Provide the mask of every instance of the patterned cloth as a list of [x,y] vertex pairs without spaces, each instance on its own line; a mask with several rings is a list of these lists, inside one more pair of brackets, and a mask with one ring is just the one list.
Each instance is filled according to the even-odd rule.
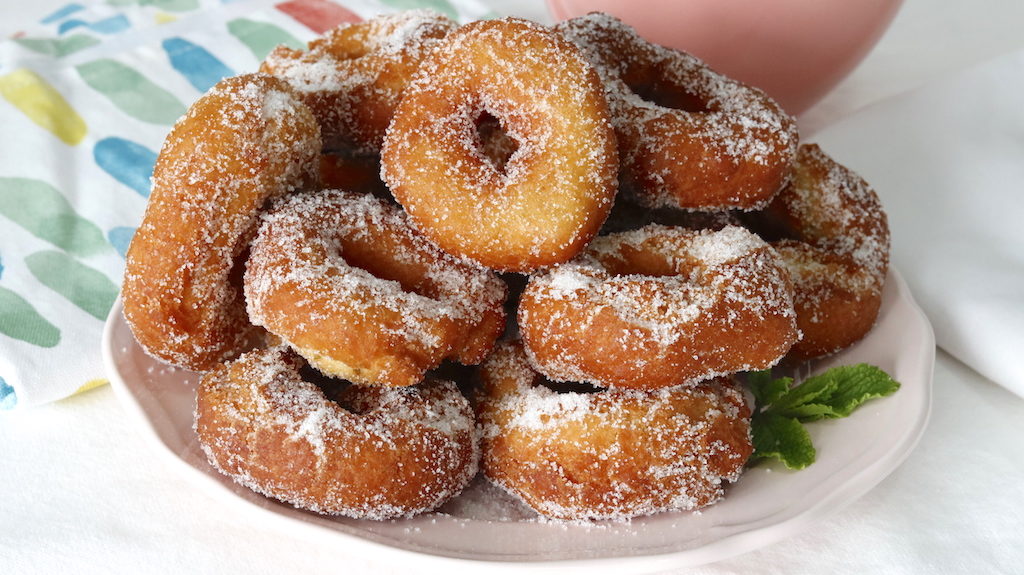
[[344,6],[325,0],[109,0],[101,4],[71,3],[0,43],[0,256],[0,409],[21,408],[59,399],[104,383],[99,344],[104,321],[117,296],[127,246],[145,208],[154,161],[166,133],[192,102],[223,77],[254,70],[269,51],[279,43],[301,48],[313,37],[344,22],[358,21],[378,13],[413,8],[430,8],[462,21],[493,16],[472,0],[344,0]]

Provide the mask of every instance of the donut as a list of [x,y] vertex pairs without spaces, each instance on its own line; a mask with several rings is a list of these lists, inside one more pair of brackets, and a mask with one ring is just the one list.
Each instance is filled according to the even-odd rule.
[[814,143],[800,146],[794,167],[792,181],[763,212],[743,215],[754,228],[770,239],[792,278],[797,324],[804,336],[790,350],[789,359],[799,361],[828,355],[852,345],[869,332],[878,317],[889,260],[890,236],[886,215],[876,194],[861,177],[832,159]]
[[432,245],[409,226],[401,209],[369,195],[329,190],[285,197],[264,215],[252,246],[244,277],[245,294],[250,320],[282,339],[321,372],[362,384],[405,386],[420,383],[426,371],[436,367],[448,357],[467,365],[481,362],[505,327],[505,285],[492,272],[461,262]]
[[350,147],[361,153],[379,152],[385,131],[404,90],[426,55],[440,39],[456,28],[456,23],[444,16],[430,11],[417,10],[378,16],[364,22],[343,24],[309,43],[307,52],[280,46],[273,50],[262,64],[260,70],[283,78],[293,86],[320,122],[325,145],[331,148]]
[[540,514],[562,520],[622,519],[671,510],[692,510],[711,504],[723,496],[723,481],[737,481],[752,450],[749,411],[740,387],[730,378],[715,378],[693,386],[654,390],[556,390],[545,385],[544,377],[533,370],[519,342],[502,342],[480,368],[480,384],[475,407],[481,435],[481,469],[486,478],[520,498]]
[[649,43],[631,28],[609,14],[593,13],[558,23],[554,28],[580,47],[602,75],[619,145],[622,185],[629,195],[647,207],[672,207],[697,210],[754,209],[763,207],[784,185],[798,144],[796,122],[762,91],[716,73],[693,55]]
[[782,359],[798,337],[789,278],[771,246],[743,227],[727,226],[718,231],[695,231],[652,224],[636,230],[598,237],[578,259],[532,276],[521,298],[517,319],[524,346],[535,368],[552,380],[585,382],[602,387],[653,389],[695,383],[715,376],[768,368]]
[[[440,41],[405,92],[387,132],[382,153],[382,176],[399,203],[406,209],[414,226],[447,252],[497,270],[523,272],[569,260],[597,233],[611,208],[616,188],[617,150],[600,79],[578,49],[545,26],[512,18],[469,23]],[[497,119],[503,132],[517,142],[515,151],[501,170],[484,155],[476,122],[487,114]]]
[[287,83],[268,75],[254,74],[225,79],[196,101],[168,134],[157,160],[147,208],[128,250],[122,293],[125,319],[142,347],[155,358],[189,369],[203,371],[245,350],[258,333],[247,318],[236,266],[254,233],[260,209],[269,198],[316,185],[320,148],[319,128],[309,109],[298,100]]
[[479,453],[471,407],[453,383],[433,380],[416,387],[392,388],[348,386],[331,399],[316,385],[300,375],[301,360],[284,346],[247,352],[235,361],[216,367],[201,378],[197,391],[195,427],[202,448],[212,466],[240,484],[256,492],[317,513],[371,519],[406,517],[434,509],[460,492],[477,472]]

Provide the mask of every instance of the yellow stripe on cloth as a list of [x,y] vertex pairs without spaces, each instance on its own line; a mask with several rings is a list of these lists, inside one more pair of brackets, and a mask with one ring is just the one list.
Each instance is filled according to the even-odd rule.
[[157,12],[154,17],[155,23],[159,25],[165,24],[177,21],[178,17],[174,15],[162,12]]
[[0,95],[16,107],[36,124],[50,132],[67,144],[73,146],[81,142],[87,132],[86,123],[57,90],[34,72],[22,68],[0,77]]
[[78,394],[87,391],[100,387],[109,383],[108,380],[100,378],[102,379],[95,379],[87,381],[87,382],[74,391],[72,395]]

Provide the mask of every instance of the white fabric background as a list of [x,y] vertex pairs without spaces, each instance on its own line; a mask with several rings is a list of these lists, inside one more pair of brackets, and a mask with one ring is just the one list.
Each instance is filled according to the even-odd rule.
[[[273,526],[254,524],[230,505],[209,498],[172,473],[137,434],[108,386],[64,401],[0,417],[0,568],[5,573],[101,573],[124,572],[167,573],[289,573],[294,572],[403,573],[410,571],[379,556],[353,555],[333,546],[302,540]],[[733,573],[1021,573],[1024,561],[1024,401],[940,351],[935,372],[935,400],[931,423],[920,445],[907,461],[873,491],[807,532],[764,549],[715,564],[678,572],[714,575]],[[835,92],[800,120],[807,135],[862,107],[1011,50],[1024,48],[1024,3],[1014,0],[909,0],[875,51]],[[29,3],[0,0],[0,35],[10,33],[22,19],[36,19],[65,1],[39,0]],[[487,1],[499,11],[545,19],[544,7],[538,2]]]

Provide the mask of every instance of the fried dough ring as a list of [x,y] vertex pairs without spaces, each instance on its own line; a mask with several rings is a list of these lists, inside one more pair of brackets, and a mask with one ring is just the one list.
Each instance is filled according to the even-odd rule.
[[413,385],[422,380],[425,372],[449,357],[469,366],[483,360],[504,328],[505,284],[489,270],[469,266],[436,248],[410,227],[400,209],[372,196],[339,191],[326,191],[287,197],[264,216],[257,236],[253,241],[245,275],[245,293],[251,320],[281,338],[322,372],[358,383],[397,386]]
[[424,58],[439,40],[456,28],[456,23],[444,16],[430,11],[418,10],[378,16],[364,22],[343,24],[311,42],[305,52],[281,45],[271,52],[261,66],[261,71],[283,78],[293,86],[320,122],[325,145],[329,148],[349,147],[361,153],[379,152],[385,132],[403,92]]
[[722,377],[692,386],[651,391],[607,390],[593,393],[557,392],[543,385],[543,376],[532,370],[521,346],[517,343],[501,343],[481,367],[476,409],[482,436],[482,470],[488,479],[520,497],[540,514],[559,519],[619,519],[671,510],[696,509],[717,501],[723,494],[722,481],[736,481],[752,451],[749,422],[750,412],[738,384]]
[[[613,203],[617,162],[615,140],[598,76],[576,48],[546,27],[513,18],[477,22],[463,26],[440,42],[406,91],[386,135],[382,158],[382,176],[416,228],[448,252],[502,271],[527,271],[572,259],[598,231]],[[487,114],[495,117],[518,145],[502,171],[483,154],[476,121]]]
[[859,340],[873,327],[879,313],[889,257],[890,235],[886,215],[876,194],[866,182],[855,173],[834,161],[814,143],[800,146],[791,181],[764,212],[748,215],[753,227],[762,231],[768,237],[784,237],[773,244],[790,273],[793,283],[797,324],[803,335],[790,352],[789,358],[798,361],[827,355],[845,348]]
[[555,29],[581,47],[600,73],[605,84],[620,151],[622,184],[639,202],[648,207],[672,207],[697,210],[754,209],[763,207],[784,185],[798,142],[796,122],[762,91],[716,73],[692,55],[646,42],[630,27],[608,14],[593,13],[556,24]]
[[372,519],[406,517],[435,508],[461,491],[477,471],[478,455],[473,416],[468,402],[451,382],[434,381],[410,388],[363,388],[351,386],[341,392],[337,402],[328,399],[319,387],[302,379],[299,370],[302,361],[285,347],[250,352],[205,374],[198,387],[195,426],[202,448],[211,464],[238,483],[257,492],[318,513]]
[[246,316],[240,288],[231,278],[236,259],[243,253],[255,229],[259,209],[270,198],[295,190],[316,185],[320,147],[319,129],[310,111],[297,99],[287,83],[270,76],[258,74],[234,77],[222,81],[192,105],[187,114],[177,122],[163,145],[154,170],[152,190],[144,217],[128,249],[122,294],[125,317],[137,340],[150,355],[178,366],[203,371],[245,350],[255,331]]
[[767,368],[783,357],[798,337],[789,278],[771,247],[751,232],[736,226],[727,226],[719,231],[696,231],[652,225],[640,229],[596,238],[580,258],[532,277],[521,298],[518,316],[520,333],[534,366],[552,380],[585,382],[604,387],[652,389],[693,383],[720,375]]

